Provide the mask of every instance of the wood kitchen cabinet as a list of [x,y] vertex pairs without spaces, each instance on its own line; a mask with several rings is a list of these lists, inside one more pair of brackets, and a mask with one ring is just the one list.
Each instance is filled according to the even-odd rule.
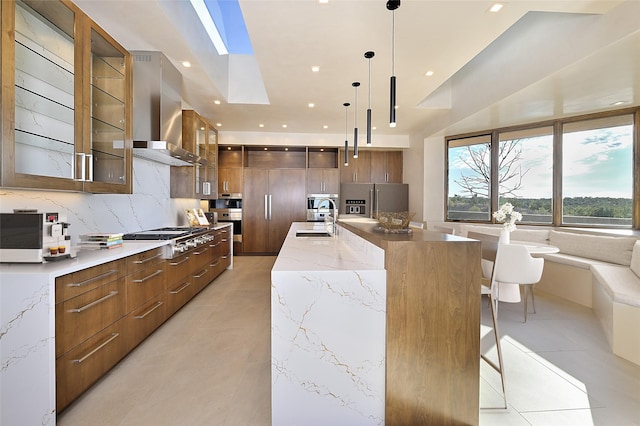
[[[340,183],[371,183],[371,151],[359,150],[359,154],[358,158],[353,158],[353,152],[351,149],[348,156],[349,164],[345,166],[343,161],[340,166]],[[340,158],[344,159],[344,150],[340,150]]]
[[338,194],[340,190],[340,178],[339,169],[335,168],[328,169],[320,168],[309,168],[307,171],[307,194]]
[[127,271],[126,282],[126,304],[128,314],[126,318],[127,333],[126,337],[127,351],[130,351],[166,320],[165,310],[166,298],[166,277],[165,262],[162,256],[162,249],[158,248],[140,253],[126,258]]
[[126,355],[127,351],[124,317],[126,313],[125,260],[121,259],[56,278],[55,288],[56,346],[56,400],[57,412],[61,411]]
[[219,146],[218,153],[218,194],[243,193],[243,147],[239,146]]
[[243,197],[243,252],[248,253],[277,253],[281,247],[292,222],[306,220],[306,202],[305,169],[275,169],[245,168],[244,172],[245,186]]
[[403,177],[403,151],[371,151],[371,183],[402,183]]
[[2,119],[2,163],[0,184],[5,187],[12,187],[80,191],[99,193],[132,193],[132,58],[128,52],[71,2],[66,0],[42,1],[23,0],[2,3],[2,43],[1,60],[2,100],[0,104]]
[[182,148],[195,153],[200,157],[206,160],[206,165],[195,164],[191,167],[171,166],[171,184],[170,197],[175,198],[217,199],[218,195],[218,173],[217,168],[218,132],[210,123],[193,110],[182,110]]
[[222,168],[222,166],[219,170],[218,193],[222,194],[243,193],[243,168]]

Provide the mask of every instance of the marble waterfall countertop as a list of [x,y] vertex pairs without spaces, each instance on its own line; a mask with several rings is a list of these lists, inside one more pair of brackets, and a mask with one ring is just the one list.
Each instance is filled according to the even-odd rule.
[[385,354],[386,272],[384,268],[384,251],[340,226],[336,235],[329,237],[296,237],[296,230],[322,230],[324,223],[293,223],[272,270],[271,298],[272,362],[272,423],[315,425],[340,424],[383,425],[385,405]]

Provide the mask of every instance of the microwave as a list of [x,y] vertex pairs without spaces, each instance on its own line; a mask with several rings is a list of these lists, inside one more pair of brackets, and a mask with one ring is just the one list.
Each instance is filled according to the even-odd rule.
[[71,251],[71,238],[68,231],[69,226],[58,213],[0,213],[0,263],[40,263],[58,257],[69,256]]

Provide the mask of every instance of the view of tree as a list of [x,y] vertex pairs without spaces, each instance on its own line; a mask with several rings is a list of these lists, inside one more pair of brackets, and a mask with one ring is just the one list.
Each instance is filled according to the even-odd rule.
[[[463,189],[462,193],[474,197],[479,196],[489,198],[489,185],[491,173],[490,166],[491,147],[489,143],[477,145],[470,145],[466,147],[468,156],[459,156],[459,160],[463,162],[472,172],[468,174],[462,173],[461,178],[454,181]],[[529,170],[522,170],[521,164],[522,152],[522,139],[503,141],[499,146],[499,197],[516,197],[516,191],[522,187],[522,179]]]

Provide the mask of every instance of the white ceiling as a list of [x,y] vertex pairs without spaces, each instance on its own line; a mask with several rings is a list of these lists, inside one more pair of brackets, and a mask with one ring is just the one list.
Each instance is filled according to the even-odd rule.
[[[371,62],[371,100],[376,134],[392,135],[457,133],[516,124],[640,104],[640,0],[615,1],[539,1],[509,0],[499,13],[490,13],[491,0],[405,0],[396,12],[396,73],[398,81],[397,128],[388,128],[392,13],[385,8],[386,0],[329,0],[329,4],[319,4],[317,0],[239,0],[256,56],[218,56],[187,0],[79,0],[74,2],[128,50],[160,50],[183,72],[183,102],[214,123],[221,123],[220,131],[330,134],[345,134],[345,102],[350,102],[348,129],[353,128],[355,93],[351,82],[361,81],[358,91],[358,127],[365,128],[368,89],[368,63],[363,53],[370,49],[376,53]],[[194,65],[184,69],[179,63],[186,60]],[[313,65],[320,66],[320,73],[310,72]],[[430,78],[424,75],[428,69],[435,73]],[[610,106],[617,101],[626,102],[618,107]]]

